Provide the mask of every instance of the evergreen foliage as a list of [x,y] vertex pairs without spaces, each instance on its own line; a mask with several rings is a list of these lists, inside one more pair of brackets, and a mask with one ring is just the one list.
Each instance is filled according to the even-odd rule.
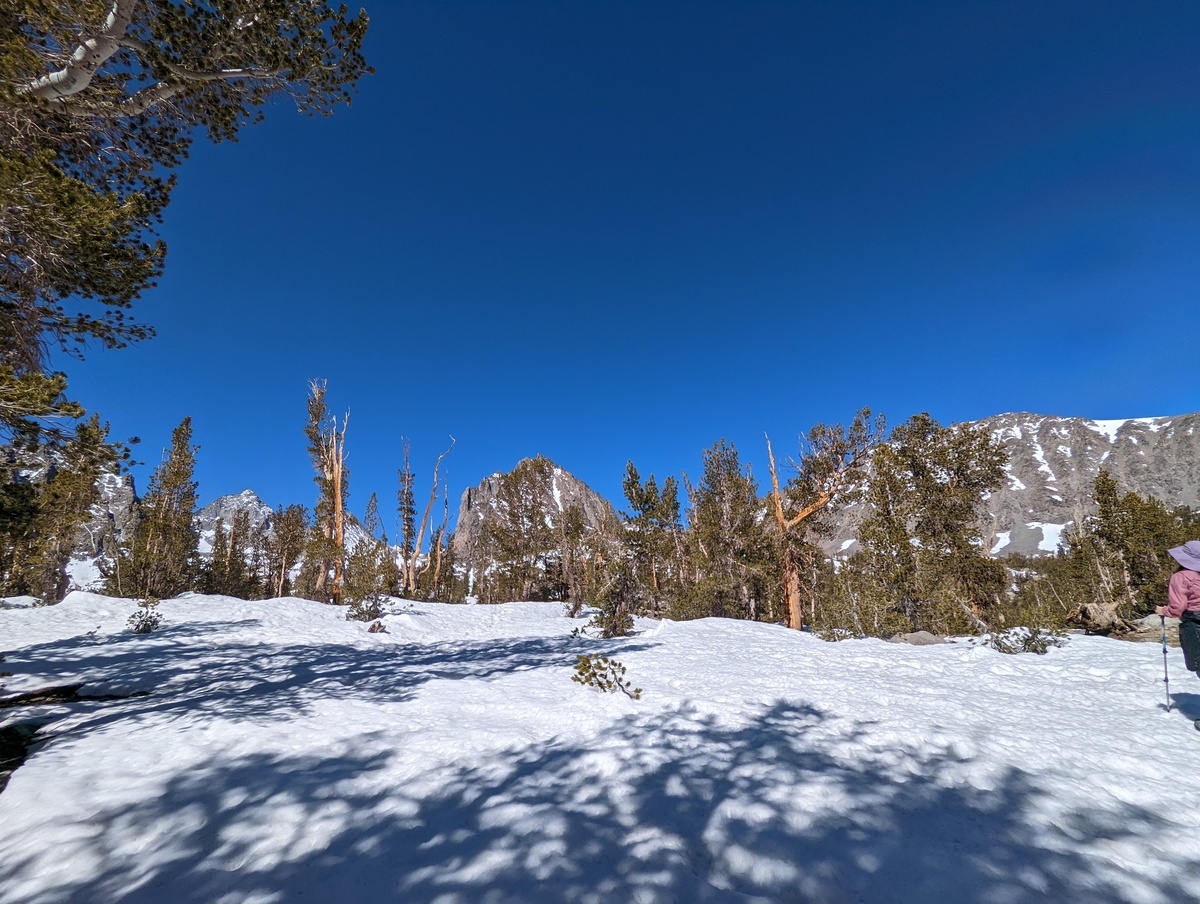
[[231,0],[217,4],[162,0],[116,0],[65,4],[48,0],[29,0],[0,7],[0,319],[0,434],[65,438],[53,420],[82,417],[82,408],[65,398],[66,377],[44,366],[53,347],[78,355],[88,342],[115,349],[153,334],[128,316],[133,303],[161,274],[167,246],[155,233],[176,181],[170,171],[182,162],[197,131],[215,141],[234,140],[243,125],[261,120],[266,102],[283,94],[309,115],[326,115],[348,100],[358,78],[371,71],[360,53],[368,19],[322,2]]
[[201,566],[199,586],[202,592],[230,596],[242,599],[256,599],[263,596],[263,584],[254,566],[256,557],[248,512],[237,511],[228,532],[220,519],[216,524],[211,555]]
[[780,490],[778,470],[769,438],[767,444],[772,484],[770,500],[774,515],[783,591],[783,617],[790,628],[803,628],[806,603],[810,622],[816,618],[818,579],[826,560],[816,543],[829,535],[831,514],[837,509],[857,500],[860,495],[859,479],[870,454],[880,440],[886,422],[882,414],[872,420],[870,409],[863,407],[846,428],[840,423],[831,426],[821,423],[814,426],[803,443],[800,461],[793,464],[796,473],[788,480],[784,490]]
[[324,602],[340,602],[340,583],[345,557],[343,520],[349,493],[348,486],[349,472],[344,462],[345,419],[339,433],[337,419],[331,415],[325,400],[327,386],[324,381],[313,380],[310,384],[310,393],[307,403],[307,421],[304,431],[318,491],[318,497],[304,553],[304,562],[295,590],[303,597]]
[[0,484],[0,591],[7,595],[30,594],[47,603],[56,603],[65,596],[69,584],[66,569],[80,531],[89,519],[91,508],[99,496],[98,481],[102,473],[115,470],[123,452],[107,443],[108,428],[94,416],[76,425],[74,437],[65,444],[44,447],[37,454],[62,463],[40,487],[16,482],[14,478],[15,462],[7,464],[9,472]]
[[418,572],[415,594],[420,599],[433,602],[460,603],[465,601],[468,591],[467,575],[457,565],[452,536],[444,522],[433,534],[427,558],[427,567]]
[[780,593],[775,544],[766,522],[766,504],[758,495],[758,486],[748,467],[743,469],[735,446],[722,439],[703,453],[703,473],[699,486],[687,486],[689,505],[686,544],[687,567],[680,594],[668,614],[680,619],[716,616],[756,620],[777,618]]
[[634,462],[628,461],[623,485],[624,495],[629,508],[625,513],[621,537],[628,554],[629,570],[628,582],[637,599],[636,607],[642,614],[668,610],[679,602],[685,568],[683,534],[677,481],[668,475],[660,489],[653,474],[642,480]]
[[1098,634],[1131,630],[1133,620],[1151,613],[1156,605],[1165,604],[1169,579],[1178,566],[1166,551],[1195,537],[1200,531],[1200,513],[1183,507],[1168,509],[1160,500],[1130,492],[1122,493],[1114,477],[1106,470],[1101,470],[1093,485],[1096,513],[1064,531],[1063,540],[1055,559],[1029,563],[1037,573],[1021,581],[1017,599],[1017,605],[1055,612],[1060,620],[1076,623]]
[[304,551],[309,532],[308,513],[304,506],[291,505],[286,508],[279,506],[273,519],[273,528],[272,532],[263,531],[256,547],[262,551],[263,567],[265,571],[265,590],[269,597],[282,597],[290,595],[292,590],[290,575]]
[[144,599],[138,603],[138,608],[132,613],[127,621],[127,625],[134,634],[144,634],[151,633],[159,628],[162,622],[162,614],[156,610],[160,600],[154,599]]
[[347,618],[369,621],[379,617],[384,598],[397,587],[399,580],[399,570],[386,535],[383,531],[376,495],[372,493],[369,499],[362,525],[368,537],[361,540],[348,557],[343,595],[343,600],[351,605]]
[[864,498],[870,508],[857,533],[862,550],[851,559],[833,584],[837,600],[850,607],[849,617],[857,632],[882,635],[920,630],[948,633],[988,630],[987,620],[1001,607],[1009,580],[1003,566],[991,558],[983,542],[980,518],[985,495],[1002,484],[1007,455],[1001,443],[981,428],[960,424],[944,428],[924,412],[911,418],[893,431],[888,443],[877,448],[872,456],[870,481]]
[[[408,440],[403,439],[403,466],[398,472],[397,508],[400,531],[400,546],[402,561],[406,563],[411,560],[415,552],[416,530],[415,480],[410,461],[410,444]],[[414,588],[408,586],[407,576],[405,575],[400,589],[400,593],[411,593]]]
[[172,433],[172,444],[165,460],[152,474],[147,492],[142,501],[139,520],[131,544],[120,549],[107,570],[106,592],[116,596],[166,600],[194,587],[198,574],[198,533],[194,521],[196,513],[196,484],[193,479],[195,457],[198,447],[191,445],[192,430],[190,417],[184,419]]
[[561,516],[548,500],[553,500],[553,464],[541,455],[521,461],[511,472],[501,475],[495,499],[495,513],[484,524],[479,543],[481,558],[492,563],[491,569],[477,578],[477,593],[483,602],[489,603],[519,600],[562,600],[567,598],[569,591],[563,574],[558,531],[555,527]]
[[618,661],[602,655],[578,655],[573,675],[571,680],[582,685],[596,688],[603,692],[612,693],[621,692],[633,699],[640,699],[643,689],[631,687],[631,682],[624,679],[626,667]]

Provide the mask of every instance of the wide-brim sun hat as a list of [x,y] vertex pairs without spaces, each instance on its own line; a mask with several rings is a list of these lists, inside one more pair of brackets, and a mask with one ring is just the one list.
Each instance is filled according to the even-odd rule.
[[1187,569],[1200,572],[1200,540],[1187,541],[1182,547],[1171,548],[1168,552],[1182,566]]

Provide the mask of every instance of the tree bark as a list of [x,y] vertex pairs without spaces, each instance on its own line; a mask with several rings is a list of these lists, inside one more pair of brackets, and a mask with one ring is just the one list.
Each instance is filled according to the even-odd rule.
[[47,74],[22,87],[18,92],[47,100],[56,101],[80,93],[89,86],[99,68],[121,49],[121,40],[130,24],[138,0],[115,0],[104,22],[96,32],[83,38],[61,69]]

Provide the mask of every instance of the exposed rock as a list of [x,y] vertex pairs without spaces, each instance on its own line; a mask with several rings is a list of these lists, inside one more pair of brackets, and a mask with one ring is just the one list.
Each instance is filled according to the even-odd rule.
[[[90,519],[78,529],[73,544],[75,557],[94,559],[110,551],[115,541],[122,541],[131,536],[137,522],[139,502],[132,474],[107,471],[98,478],[99,500],[92,506]],[[41,485],[54,477],[66,464],[61,452],[53,448],[45,446],[30,450],[4,446],[0,448],[0,459],[18,483]]]
[[130,539],[136,526],[139,512],[139,502],[132,474],[105,473],[101,475],[98,482],[101,497],[91,508],[91,517],[75,535],[75,556],[86,558],[97,558],[111,552],[115,544]]
[[228,532],[235,518],[239,513],[244,512],[248,515],[251,531],[265,525],[269,533],[272,527],[273,510],[251,490],[247,489],[240,493],[221,496],[200,510],[196,515],[195,523],[200,535],[200,551],[202,555],[211,554],[217,522],[222,522],[224,530]]
[[[984,541],[995,556],[1016,553],[1051,556],[1056,551],[1065,526],[1095,512],[1092,496],[1094,482],[1101,468],[1110,471],[1122,492],[1130,491],[1159,499],[1169,506],[1197,506],[1200,502],[1200,413],[1169,417],[1103,421],[1012,412],[974,422],[1002,441],[1009,453],[1006,484],[985,500]],[[858,550],[855,532],[862,508],[849,508],[840,515],[834,538],[822,545],[829,554],[844,557]]]
[[367,633],[386,633],[386,628],[381,620],[375,620],[368,626]]
[[[482,480],[478,486],[466,490],[462,495],[455,530],[452,540],[456,563],[469,569],[474,569],[478,543],[484,524],[496,511],[496,501],[502,475],[500,471]],[[585,524],[592,529],[615,520],[616,514],[610,503],[572,474],[551,462],[553,479],[542,502],[544,510],[551,513],[561,513],[574,504],[579,506],[583,514]],[[513,470],[532,460],[523,459]]]
[[946,639],[938,636],[926,631],[919,631],[905,634],[897,634],[888,639],[893,643],[902,643],[919,646],[934,645],[948,643]]
[[1003,441],[1010,454],[1007,485],[993,494],[987,503],[991,527],[989,547],[998,555],[1011,552],[1054,554],[1064,526],[1094,512],[1092,493],[1095,479],[1102,467],[1111,473],[1121,490],[1158,498],[1169,506],[1200,504],[1200,415],[1107,421],[1022,414],[1004,414],[978,422]]
[[213,531],[218,520],[222,521],[227,530],[238,513],[244,512],[248,514],[251,529],[256,529],[265,524],[270,529],[274,511],[251,490],[247,489],[240,493],[221,496],[200,510],[195,519],[197,527],[202,531]]

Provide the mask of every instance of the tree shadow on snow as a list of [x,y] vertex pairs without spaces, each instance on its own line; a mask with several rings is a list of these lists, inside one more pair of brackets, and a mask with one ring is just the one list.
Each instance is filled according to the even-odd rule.
[[[258,755],[222,760],[177,775],[159,797],[101,811],[92,852],[100,866],[85,884],[45,887],[46,900],[150,904],[165,901],[392,901],[461,904],[516,902],[967,902],[1012,904],[1048,900],[1115,904],[1131,899],[1183,902],[1194,899],[1176,877],[1195,874],[1200,862],[1147,866],[1143,874],[1126,873],[1110,854],[1128,840],[1149,850],[1148,834],[1170,830],[1154,812],[1109,800],[1093,809],[1039,816],[1052,792],[1015,768],[972,786],[962,778],[965,761],[950,752],[870,748],[868,725],[830,718],[807,706],[779,703],[745,724],[731,727],[702,714],[684,711],[625,717],[582,746],[555,744],[489,755],[481,764],[416,774],[398,753],[364,744],[323,757]],[[37,876],[37,862],[0,860],[0,887]],[[531,654],[517,647],[499,655],[519,663]]]
[[[220,641],[201,626],[182,626],[150,635],[114,634],[88,643],[72,638],[23,648],[10,656],[15,670],[35,672],[52,684],[60,674],[80,674],[86,681],[82,693],[149,691],[149,695],[120,700],[102,706],[79,704],[74,711],[89,714],[68,729],[73,736],[100,729],[116,720],[143,719],[192,721],[199,715],[253,722],[290,721],[322,701],[360,699],[375,702],[400,702],[410,699],[420,686],[432,680],[486,679],[542,668],[566,669],[588,645],[569,635],[428,643],[382,643],[366,647],[347,643],[257,643]],[[649,644],[632,640],[605,649],[627,652],[649,648]],[[54,738],[53,725],[42,737]]]

